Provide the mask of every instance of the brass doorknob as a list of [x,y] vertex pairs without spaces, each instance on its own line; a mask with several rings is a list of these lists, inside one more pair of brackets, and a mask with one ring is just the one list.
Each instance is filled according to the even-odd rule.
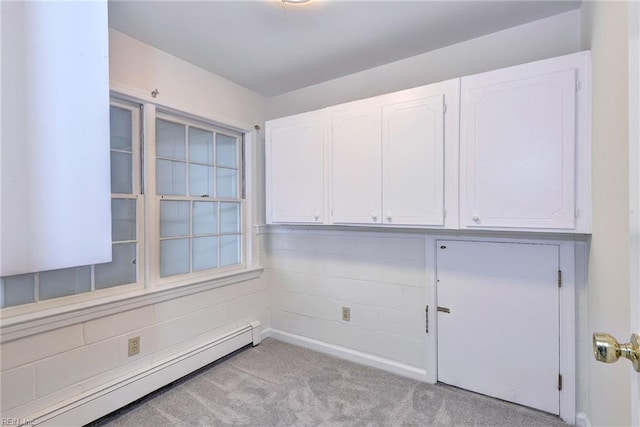
[[630,343],[620,344],[612,335],[605,333],[593,333],[593,349],[596,360],[605,363],[614,363],[621,357],[629,359],[632,363],[635,370],[640,373],[640,335],[633,333],[630,339]]

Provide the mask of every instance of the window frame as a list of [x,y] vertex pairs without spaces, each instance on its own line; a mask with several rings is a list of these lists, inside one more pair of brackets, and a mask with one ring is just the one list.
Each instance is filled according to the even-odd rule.
[[[92,292],[132,285],[133,289],[137,289],[144,288],[146,282],[145,257],[145,244],[144,225],[146,217],[144,198],[145,200],[144,181],[144,170],[142,160],[142,155],[144,148],[144,136],[142,130],[143,125],[142,106],[141,102],[128,101],[117,96],[118,95],[111,94],[108,105],[131,111],[132,117],[132,193],[111,193],[111,200],[120,199],[135,200],[136,214],[136,273],[137,281],[130,284],[115,285],[104,289],[95,289],[95,266],[92,266]],[[112,237],[112,251],[115,244],[134,241],[114,241]],[[110,147],[110,154],[114,150]]]
[[[243,177],[244,185],[242,221],[242,236],[244,255],[242,266],[232,266],[178,278],[159,283],[149,266],[154,257],[149,252],[149,245],[152,228],[157,221],[138,221],[138,228],[142,230],[143,241],[139,243],[139,254],[144,256],[144,263],[139,262],[139,283],[132,285],[120,285],[109,288],[32,303],[27,303],[0,309],[0,318],[3,330],[0,342],[15,339],[85,321],[135,308],[260,277],[264,268],[259,265],[257,238],[261,227],[255,221],[261,216],[257,209],[260,203],[256,198],[256,149],[261,127],[214,113],[209,110],[204,111],[187,104],[164,98],[160,104],[149,92],[111,81],[110,101],[140,106],[141,119],[139,136],[145,141],[155,141],[155,113],[157,108],[166,113],[179,115],[188,119],[210,123],[241,133],[243,137]],[[155,160],[146,147],[140,147],[141,174],[155,173]],[[149,210],[154,198],[140,195],[138,199],[140,218],[149,218]],[[150,189],[142,183],[142,176],[139,181],[144,194],[151,194]]]
[[[227,126],[218,125],[213,121],[195,117],[189,114],[151,105],[145,105],[145,129],[148,136],[145,153],[146,202],[146,210],[153,213],[147,215],[146,245],[147,261],[146,268],[148,280],[147,287],[154,288],[163,288],[188,284],[226,276],[231,273],[246,269],[249,265],[250,241],[248,237],[250,230],[247,223],[248,195],[246,176],[247,163],[245,154],[246,148],[246,132],[239,131]],[[241,263],[228,266],[218,267],[210,269],[162,277],[160,272],[160,205],[162,200],[182,200],[186,201],[207,200],[222,202],[228,201],[240,204],[241,213],[240,217],[241,225],[240,237],[241,251]],[[158,157],[156,151],[156,119],[158,119],[238,138],[238,158],[239,164],[237,180],[238,198],[220,198],[216,197],[204,198],[188,195],[184,196],[158,195],[156,185],[156,161]],[[190,164],[187,157],[184,164]]]

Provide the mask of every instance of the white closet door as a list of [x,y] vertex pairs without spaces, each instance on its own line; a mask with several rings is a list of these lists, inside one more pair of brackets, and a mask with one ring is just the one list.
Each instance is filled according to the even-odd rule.
[[332,167],[331,171],[332,187],[332,222],[338,224],[378,224],[382,222],[381,210],[382,206],[381,173],[381,109],[378,105],[374,107],[332,114]]
[[300,115],[267,123],[267,181],[268,223],[324,223],[324,160],[322,111]]
[[576,74],[575,69],[545,70],[544,64],[535,63],[462,78],[461,129],[461,157],[460,220],[461,228],[474,228],[573,229],[575,225],[575,145]]
[[[559,250],[557,245],[496,243],[460,241],[439,241],[437,252],[438,350],[438,381],[555,414],[559,414],[559,291],[558,284]],[[445,307],[449,312],[441,311]]]
[[400,103],[383,107],[383,223],[393,225],[423,225],[442,226],[444,222],[444,96],[439,95],[423,99]]

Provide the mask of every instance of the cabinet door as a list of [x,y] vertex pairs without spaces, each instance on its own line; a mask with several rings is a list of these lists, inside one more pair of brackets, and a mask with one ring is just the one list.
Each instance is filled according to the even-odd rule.
[[267,223],[324,223],[324,172],[323,127],[322,112],[320,111],[273,121],[267,123],[266,157],[267,199]]
[[461,228],[573,229],[575,225],[575,174],[576,78],[574,69],[547,70],[542,63],[535,63],[462,78],[461,129],[461,145],[460,220]]
[[332,114],[332,168],[331,172],[332,186],[332,222],[338,224],[342,223],[369,224],[380,224],[382,203],[381,186],[381,110],[379,106],[353,111],[346,111]]
[[444,222],[443,210],[444,206],[444,95],[432,97],[385,106],[383,110],[383,223],[393,225],[421,225],[442,226]]

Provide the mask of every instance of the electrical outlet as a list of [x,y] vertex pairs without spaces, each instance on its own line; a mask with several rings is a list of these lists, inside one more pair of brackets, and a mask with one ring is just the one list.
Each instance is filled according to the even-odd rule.
[[345,321],[350,321],[350,307],[342,307],[342,320]]
[[128,342],[128,356],[130,357],[139,354],[140,350],[140,337],[138,336],[139,337],[134,337],[129,339]]

